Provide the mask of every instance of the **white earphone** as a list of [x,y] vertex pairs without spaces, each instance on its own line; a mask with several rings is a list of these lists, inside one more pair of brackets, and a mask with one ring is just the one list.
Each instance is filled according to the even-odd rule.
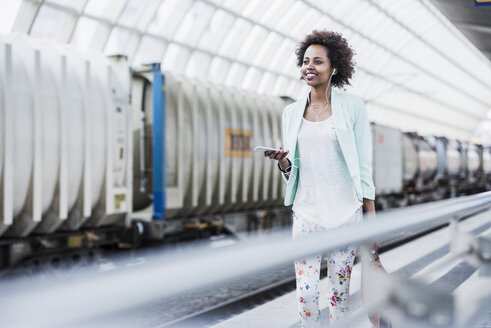
[[336,71],[336,68],[334,68],[332,73],[331,76],[332,77]]

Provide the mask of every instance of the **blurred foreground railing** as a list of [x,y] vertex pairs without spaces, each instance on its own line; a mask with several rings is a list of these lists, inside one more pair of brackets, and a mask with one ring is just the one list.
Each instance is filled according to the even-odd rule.
[[[450,222],[491,207],[491,191],[481,194],[415,206],[378,215],[376,219],[293,240],[288,230],[231,246],[217,249],[193,249],[188,252],[177,252],[160,250],[158,254],[148,255],[146,264],[135,267],[104,273],[81,271],[67,279],[47,279],[42,285],[36,280],[15,279],[0,283],[0,321],[2,327],[73,327],[98,317],[206,286],[279,265],[304,256],[356,244],[361,245],[408,235],[423,228]],[[377,293],[378,297],[368,305],[371,311],[379,311],[381,305],[403,308],[406,314],[415,317],[427,318],[432,325],[449,326],[454,325],[452,296],[432,291],[417,283],[386,276],[380,272],[367,270],[367,277],[383,281],[383,284],[372,284],[369,278],[368,284],[377,287],[384,286],[384,290]],[[489,274],[491,254],[490,241],[470,236],[455,229],[453,236],[452,252],[466,255],[478,266],[483,274]],[[429,301],[417,302],[418,293],[423,293]]]

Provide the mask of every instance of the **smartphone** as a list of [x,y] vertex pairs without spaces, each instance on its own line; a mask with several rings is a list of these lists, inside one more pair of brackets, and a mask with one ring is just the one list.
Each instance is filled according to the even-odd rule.
[[253,151],[271,152],[281,151],[282,150],[278,149],[268,147],[260,146],[256,146]]

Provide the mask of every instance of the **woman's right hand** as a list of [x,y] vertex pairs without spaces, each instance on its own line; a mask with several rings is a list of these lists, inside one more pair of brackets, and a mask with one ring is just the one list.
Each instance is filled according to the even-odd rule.
[[278,160],[280,165],[283,170],[287,169],[290,165],[288,159],[286,158],[289,152],[288,150],[284,151],[280,146],[279,150],[280,149],[279,151],[269,152],[271,151],[265,151],[264,153],[264,157],[268,157],[271,159]]

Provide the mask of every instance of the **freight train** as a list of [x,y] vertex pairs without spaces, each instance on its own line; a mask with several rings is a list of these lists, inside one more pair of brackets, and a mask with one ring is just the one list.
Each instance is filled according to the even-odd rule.
[[372,123],[373,165],[373,176],[376,189],[376,205],[378,209],[384,209],[404,206],[485,191],[490,188],[491,168],[491,148],[462,141],[435,136],[421,136],[415,133],[407,132],[405,133],[397,129]]
[[[0,268],[9,267],[26,259],[51,261],[62,254],[79,254],[106,247],[133,247],[146,239],[165,240],[186,231],[211,233],[220,229],[236,233],[249,230],[266,230],[289,223],[288,210],[282,206],[285,186],[274,162],[250,150],[256,145],[280,146],[281,142],[281,111],[291,99],[255,94],[165,72],[165,100],[161,109],[154,102],[154,73],[148,68],[130,68],[123,56],[105,57],[97,53],[83,52],[68,45],[62,46],[16,34],[0,36],[0,249]],[[374,166],[377,207],[382,209],[444,198],[488,189],[491,178],[491,149],[481,146],[434,136],[423,137],[372,123]],[[165,162],[159,167],[155,165],[155,115],[165,107]],[[165,221],[154,220],[154,174],[165,175]]]

